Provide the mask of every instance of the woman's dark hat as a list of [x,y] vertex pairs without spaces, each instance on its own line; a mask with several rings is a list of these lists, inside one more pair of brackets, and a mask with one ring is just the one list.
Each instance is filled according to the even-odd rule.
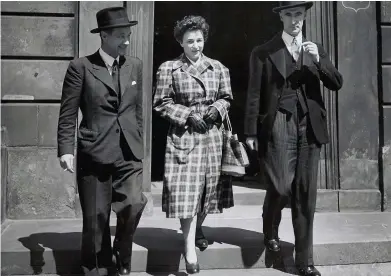
[[275,12],[276,13],[281,11],[281,10],[303,6],[307,9],[306,10],[312,7],[313,6],[313,2],[311,1],[279,1],[279,6],[275,8],[273,8],[273,12]]
[[92,33],[97,33],[103,30],[121,27],[124,27],[136,25],[139,21],[129,21],[127,13],[125,8],[121,7],[109,7],[111,8],[106,8],[99,11],[98,11],[96,15],[98,28],[96,28],[90,31]]

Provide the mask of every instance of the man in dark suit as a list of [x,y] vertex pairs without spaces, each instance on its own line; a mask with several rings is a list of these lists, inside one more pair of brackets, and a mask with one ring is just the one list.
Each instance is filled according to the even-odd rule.
[[[91,33],[100,33],[102,47],[94,54],[71,61],[64,79],[58,127],[58,155],[63,169],[74,173],[73,165],[76,121],[79,107],[82,113],[82,118],[77,135],[77,182],[83,216],[82,251],[82,267],[85,275],[116,275],[117,271],[112,265],[113,250],[116,258],[117,270],[122,276],[130,273],[133,236],[147,201],[142,192],[143,126],[142,117],[142,62],[135,57],[125,56],[131,32],[131,26],[136,25],[138,21],[129,21],[126,11],[122,6],[100,10],[96,15],[98,28],[91,30]],[[110,222],[111,207],[117,215],[117,224],[113,248],[111,247]]]
[[342,87],[342,76],[332,64],[327,54],[321,45],[308,41],[302,36],[302,29],[307,10],[312,6],[313,2],[297,1],[285,1],[272,11],[279,13],[284,29],[268,42],[253,49],[250,58],[250,71],[245,120],[245,133],[247,137],[246,142],[250,148],[258,150],[262,164],[262,168],[268,187],[263,209],[263,229],[265,237],[265,245],[268,250],[279,251],[280,247],[278,235],[278,229],[281,219],[281,212],[290,197],[295,238],[295,248],[296,254],[295,261],[301,275],[320,275],[313,262],[313,224],[317,191],[317,176],[321,145],[329,141],[327,129],[326,112],[321,92],[320,81],[328,88],[335,91]]

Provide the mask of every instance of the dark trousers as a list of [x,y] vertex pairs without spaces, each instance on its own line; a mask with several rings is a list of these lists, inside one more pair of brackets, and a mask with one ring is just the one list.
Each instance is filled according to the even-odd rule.
[[[123,263],[130,263],[131,259],[132,251],[133,236],[138,224],[147,201],[146,197],[142,193],[142,162],[135,159],[128,146],[124,141],[124,137],[121,134],[121,142],[118,147],[118,151],[112,153],[118,156],[113,164],[101,164],[91,161],[89,157],[83,153],[79,153],[77,159],[77,180],[83,217],[82,246],[82,269],[86,275],[109,275],[115,271],[112,261],[113,259],[113,250],[119,251]],[[116,231],[113,249],[111,245],[110,223],[110,217],[111,207],[117,216],[117,222]]]
[[288,202],[290,196],[291,202],[292,219],[295,237],[296,265],[303,267],[309,265],[313,265],[313,225],[316,202],[317,190],[317,182],[318,166],[321,146],[316,142],[307,116],[303,115],[299,107],[292,114],[284,111],[278,111],[276,117],[271,135],[268,142],[264,160],[265,180],[269,183],[263,208],[263,230],[266,238],[270,239],[278,237],[278,229],[281,219],[281,212]]

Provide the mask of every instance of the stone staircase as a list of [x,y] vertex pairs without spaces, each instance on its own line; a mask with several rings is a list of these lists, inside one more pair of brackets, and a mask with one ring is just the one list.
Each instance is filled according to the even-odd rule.
[[[294,239],[290,213],[290,209],[284,209],[280,232],[283,250],[277,258],[272,258],[263,246],[262,222],[261,217],[263,200],[265,192],[253,183],[249,183],[246,187],[234,186],[235,207],[225,210],[223,214],[209,215],[204,224],[204,232],[212,244],[204,252],[198,252],[201,270],[263,268],[272,267],[282,271],[294,265]],[[80,245],[82,221],[78,219],[22,220],[6,221],[3,225],[2,234],[1,275],[28,275],[40,273],[65,275],[80,273]],[[379,212],[332,212],[329,207],[333,191],[319,191],[318,210],[315,216],[314,235],[314,258],[316,265],[324,266],[354,264],[391,263],[391,214]],[[169,272],[182,271],[184,267],[184,260],[181,256],[183,245],[178,219],[166,219],[165,214],[161,212],[161,183],[153,182],[152,189],[154,203],[153,216],[143,216],[135,236],[132,263],[132,270],[142,272]],[[113,238],[115,230],[115,218],[111,221]]]

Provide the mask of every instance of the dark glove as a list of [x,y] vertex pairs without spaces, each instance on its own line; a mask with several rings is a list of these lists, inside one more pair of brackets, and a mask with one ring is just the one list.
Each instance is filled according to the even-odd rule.
[[209,108],[207,112],[204,116],[203,118],[206,123],[208,124],[212,124],[218,119],[219,115],[219,113],[216,107],[213,106]]
[[196,113],[193,112],[189,115],[188,120],[188,124],[191,126],[198,132],[204,133],[207,129],[207,125],[200,115]]

